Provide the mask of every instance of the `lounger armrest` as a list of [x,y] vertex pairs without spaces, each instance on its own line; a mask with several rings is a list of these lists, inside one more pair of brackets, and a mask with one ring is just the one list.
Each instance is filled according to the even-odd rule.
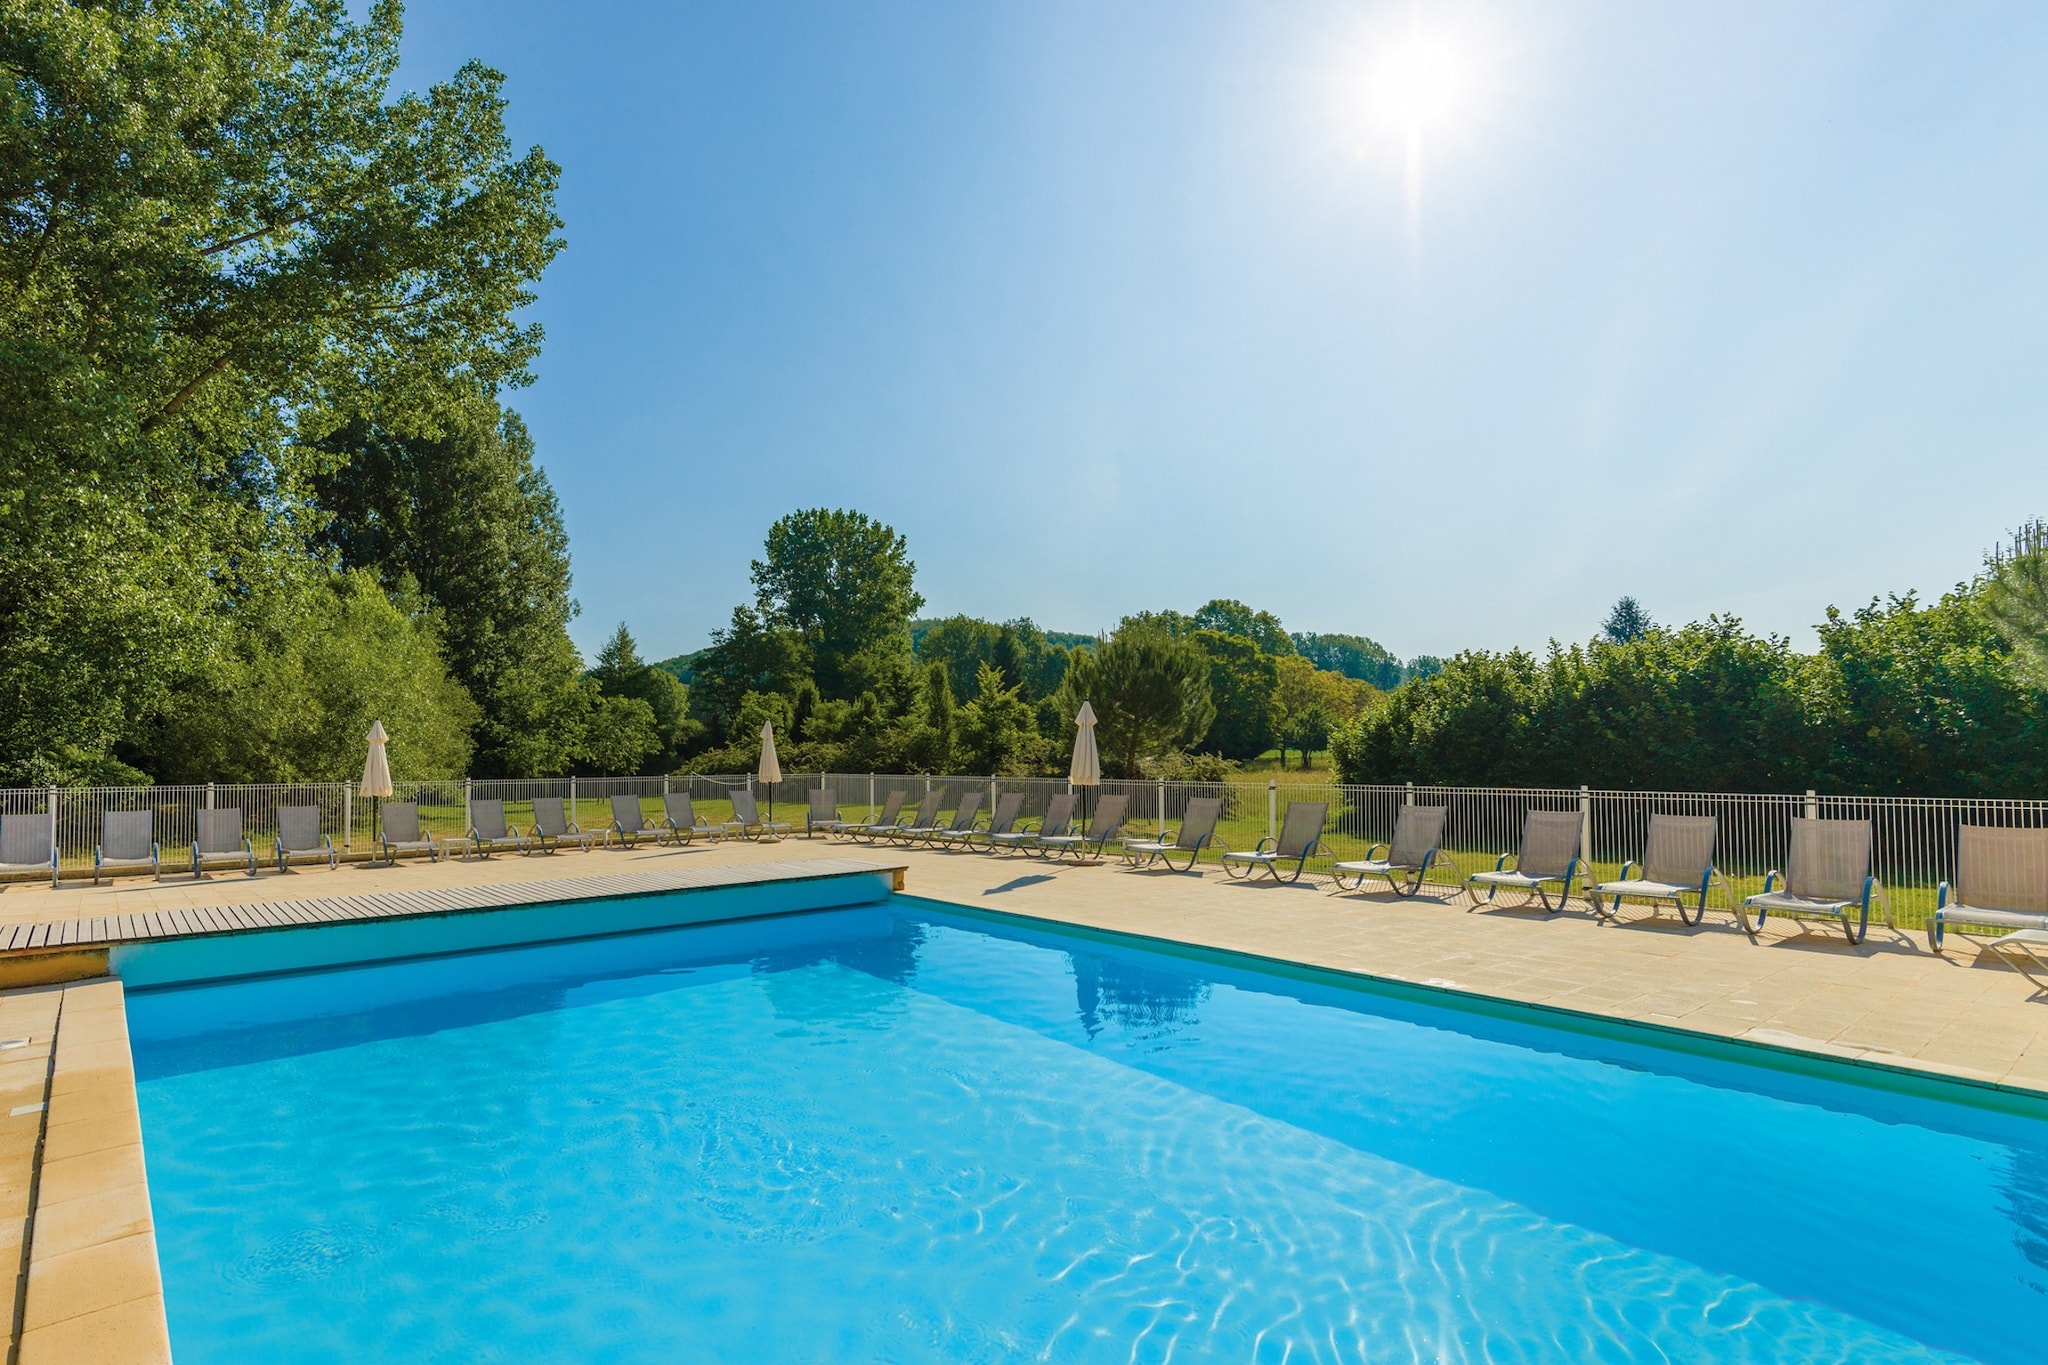
[[1617,877],[1616,881],[1627,881],[1632,879],[1631,875],[1640,865],[1633,860],[1626,860],[1623,864]]
[[1376,843],[1369,846],[1363,861],[1380,861],[1391,855],[1391,843]]
[[1951,892],[1950,882],[1942,881],[1937,887],[1937,900],[1935,909],[1937,913],[1944,909],[1948,905]]
[[1781,875],[1780,869],[1771,869],[1767,871],[1762,894],[1769,894],[1774,890],[1777,881]]
[[1270,835],[1259,840],[1251,852],[1255,854],[1263,854],[1276,851],[1278,846],[1277,838]]
[[1510,861],[1517,861],[1516,855],[1504,853],[1497,857],[1494,871],[1500,871],[1507,870]]

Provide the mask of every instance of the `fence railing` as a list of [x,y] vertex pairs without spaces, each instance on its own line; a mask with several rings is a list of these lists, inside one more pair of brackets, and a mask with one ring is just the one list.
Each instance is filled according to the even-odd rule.
[[[1462,871],[1473,871],[1516,849],[1525,815],[1531,809],[1578,810],[1595,875],[1613,876],[1624,861],[1641,857],[1651,814],[1713,815],[1719,822],[1716,862],[1738,895],[1760,888],[1766,872],[1782,867],[1795,815],[1870,820],[1874,831],[1874,865],[1897,921],[1917,926],[1933,908],[1937,885],[1953,876],[1958,828],[1964,825],[2048,827],[2048,800],[1609,791],[1583,788],[1530,789],[1300,783],[1277,779],[1218,783],[1106,780],[1090,799],[1118,793],[1128,798],[1128,829],[1171,833],[1194,796],[1222,797],[1221,847],[1244,849],[1276,834],[1289,802],[1320,801],[1329,806],[1322,849],[1308,864],[1313,875],[1391,839],[1400,808],[1413,803],[1448,807],[1445,847]],[[688,792],[707,820],[728,816],[732,790],[746,787],[801,829],[808,791],[829,788],[841,812],[863,814],[903,790],[910,805],[931,791],[942,792],[941,814],[949,814],[968,790],[982,791],[986,810],[1004,793],[1021,793],[1026,816],[1042,816],[1053,795],[1072,790],[1064,779],[990,776],[811,773],[765,785],[744,774],[697,774],[657,777],[444,780],[394,783],[394,799],[418,802],[423,828],[438,839],[466,832],[475,799],[502,799],[513,824],[530,825],[533,797],[561,797],[573,819],[587,830],[609,826],[613,796],[637,798],[650,817],[658,815],[666,792]],[[120,787],[0,789],[0,813],[47,818],[63,875],[89,872],[106,813],[151,810],[167,869],[184,866],[202,809],[235,807],[260,857],[274,848],[279,806],[318,806],[323,829],[351,857],[373,856],[378,804],[358,795],[352,782]]]

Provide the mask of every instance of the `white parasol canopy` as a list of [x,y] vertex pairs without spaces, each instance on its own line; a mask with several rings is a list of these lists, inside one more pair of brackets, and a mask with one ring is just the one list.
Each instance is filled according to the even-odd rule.
[[1102,777],[1095,731],[1097,719],[1090,703],[1085,700],[1076,718],[1077,730],[1069,777],[1070,784],[1085,787],[1099,785]]
[[388,736],[380,720],[375,720],[367,735],[368,750],[360,784],[361,794],[367,797],[389,797],[394,795],[386,751]]
[[757,778],[762,784],[775,784],[782,780],[771,721],[764,721],[761,733],[762,748]]

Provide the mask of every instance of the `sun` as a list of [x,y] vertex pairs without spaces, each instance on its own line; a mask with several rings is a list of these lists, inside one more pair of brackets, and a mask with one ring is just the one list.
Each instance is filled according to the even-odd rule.
[[1442,126],[1454,120],[1467,101],[1469,90],[1469,64],[1455,47],[1439,39],[1415,35],[1396,41],[1381,54],[1371,76],[1371,94],[1381,116],[1404,131],[1416,133]]

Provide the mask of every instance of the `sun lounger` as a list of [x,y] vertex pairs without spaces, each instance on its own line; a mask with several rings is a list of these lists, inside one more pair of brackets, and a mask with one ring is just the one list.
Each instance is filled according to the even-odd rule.
[[[1331,870],[1337,892],[1361,891],[1367,877],[1383,877],[1396,895],[1414,897],[1431,869],[1439,864],[1457,868],[1441,848],[1448,807],[1403,805],[1398,812],[1392,843],[1371,845],[1364,860],[1335,863]],[[1404,887],[1398,878],[1403,873],[1410,878]],[[1354,878],[1349,886],[1345,886],[1345,877]]]
[[[1683,924],[1698,925],[1704,918],[1709,884],[1719,876],[1713,862],[1719,822],[1712,816],[1692,817],[1653,813],[1642,862],[1625,862],[1616,880],[1587,887],[1587,895],[1597,918],[1617,919],[1623,899],[1646,901],[1656,908],[1668,902],[1675,907]],[[1692,898],[1692,914],[1687,913],[1686,898]],[[1609,897],[1603,908],[1602,896]]]
[[[1772,912],[1794,918],[1831,918],[1839,921],[1851,943],[1861,943],[1867,932],[1872,898],[1879,900],[1888,927],[1892,920],[1878,880],[1871,872],[1874,827],[1870,821],[1794,818],[1791,844],[1783,874],[1774,869],[1767,875],[1764,892],[1744,898],[1738,913],[1743,929],[1754,937]],[[1746,912],[1757,911],[1753,927]]]
[[1058,793],[1051,798],[1045,816],[1035,822],[1021,821],[1011,830],[988,833],[986,842],[991,851],[1018,852],[1033,855],[1041,838],[1063,836],[1070,832],[1075,804],[1073,793]]
[[292,862],[308,858],[321,858],[328,862],[331,870],[338,864],[338,851],[332,839],[321,832],[321,809],[316,805],[302,806],[281,806],[276,809],[278,833],[276,844],[276,861],[280,871],[287,870]]
[[1953,885],[1944,881],[1937,890],[1937,907],[1927,926],[1931,950],[1942,953],[1944,930],[1954,924],[1998,929],[2048,931],[2048,829],[2010,828],[1963,825],[1958,832],[1957,875]]
[[[1225,852],[1222,861],[1226,875],[1248,878],[1262,869],[1277,881],[1294,882],[1303,874],[1306,861],[1320,849],[1328,802],[1289,802],[1278,839],[1263,839],[1254,850],[1246,852]],[[1292,868],[1283,876],[1280,869],[1291,862]]]
[[1054,836],[1041,834],[1034,846],[1050,857],[1060,857],[1072,852],[1077,858],[1102,858],[1110,840],[1119,839],[1128,808],[1128,797],[1121,794],[1103,796],[1091,819],[1085,833]]
[[885,837],[901,824],[901,810],[908,797],[908,791],[896,790],[888,794],[878,814],[871,811],[872,818],[865,822],[850,823],[844,832],[851,838],[871,843]]
[[736,827],[707,821],[703,816],[695,811],[692,797],[687,793],[670,792],[664,796],[664,816],[662,838],[680,846],[689,844],[696,836],[718,841]]
[[[976,790],[964,798],[950,825],[933,836],[933,842],[971,848],[973,840],[986,834],[993,825],[993,820],[980,814],[982,794]],[[1016,810],[1021,808],[1022,797],[1017,795],[1010,819],[1014,823]],[[998,796],[998,812],[1010,799],[1010,794]],[[966,823],[961,823],[964,814]]]
[[128,812],[106,812],[102,818],[102,839],[94,848],[94,883],[98,885],[103,875],[112,876],[127,872],[147,871],[161,881],[161,851],[154,834],[154,811],[132,811]]
[[933,831],[944,827],[937,817],[946,797],[943,788],[927,792],[921,800],[914,815],[905,822],[879,830],[881,837],[908,844],[928,838]]
[[837,835],[849,822],[840,820],[840,794],[824,786],[816,786],[803,795],[807,804],[803,813],[803,838],[812,840],[819,835]]
[[445,840],[443,846],[451,849],[458,843],[464,845],[466,853],[473,852],[488,857],[495,851],[508,848],[523,854],[527,852],[528,840],[507,822],[503,800],[498,798],[474,798],[469,802],[471,823],[466,835]]
[[586,852],[597,833],[583,831],[578,824],[568,818],[564,797],[534,797],[531,803],[534,820],[533,837],[544,853],[551,853],[557,845],[571,842]]
[[975,832],[983,794],[975,789],[962,797],[951,821],[936,829],[926,836],[926,842],[931,844],[946,843],[963,840],[969,834]]
[[[1149,867],[1156,861],[1163,861],[1170,870],[1184,872],[1193,868],[1202,850],[1216,842],[1215,832],[1223,805],[1222,798],[1190,798],[1187,804],[1174,840],[1125,840],[1122,846],[1123,857],[1135,867]],[[1185,865],[1175,867],[1175,857],[1185,857]]]
[[257,861],[252,842],[243,835],[241,810],[237,806],[197,811],[197,837],[191,846],[191,865],[194,878],[203,878],[207,867],[226,866],[244,867],[250,876],[256,875]]
[[735,822],[742,837],[755,840],[768,841],[778,840],[792,832],[794,826],[785,822],[764,820],[759,813],[754,793],[741,787],[730,793]]
[[47,814],[0,814],[0,873],[48,873],[53,887],[58,884],[58,862],[51,836],[51,816]]
[[380,842],[385,862],[395,864],[399,854],[425,852],[431,861],[438,861],[440,850],[436,841],[422,831],[416,802],[387,801],[382,804],[382,832]]
[[[1486,888],[1485,902],[1491,904],[1499,890],[1516,890],[1535,897],[1549,914],[1563,909],[1570,896],[1572,881],[1584,871],[1580,852],[1581,814],[1575,811],[1531,810],[1527,814],[1520,847],[1509,868],[1510,855],[1501,855],[1494,870],[1470,874],[1464,885],[1473,909],[1481,903],[1477,888]],[[1559,886],[1558,904],[1551,904],[1548,887],[1553,883]]]
[[1019,824],[1025,798],[1022,793],[1009,792],[999,794],[993,811],[986,824],[967,833],[962,840],[964,847],[973,848],[977,838],[985,851],[994,849],[993,840],[1014,831]]
[[602,836],[603,845],[608,846],[615,837],[622,848],[630,848],[643,836],[659,840],[661,828],[647,821],[639,796],[634,795],[614,795],[610,797],[612,821]]

